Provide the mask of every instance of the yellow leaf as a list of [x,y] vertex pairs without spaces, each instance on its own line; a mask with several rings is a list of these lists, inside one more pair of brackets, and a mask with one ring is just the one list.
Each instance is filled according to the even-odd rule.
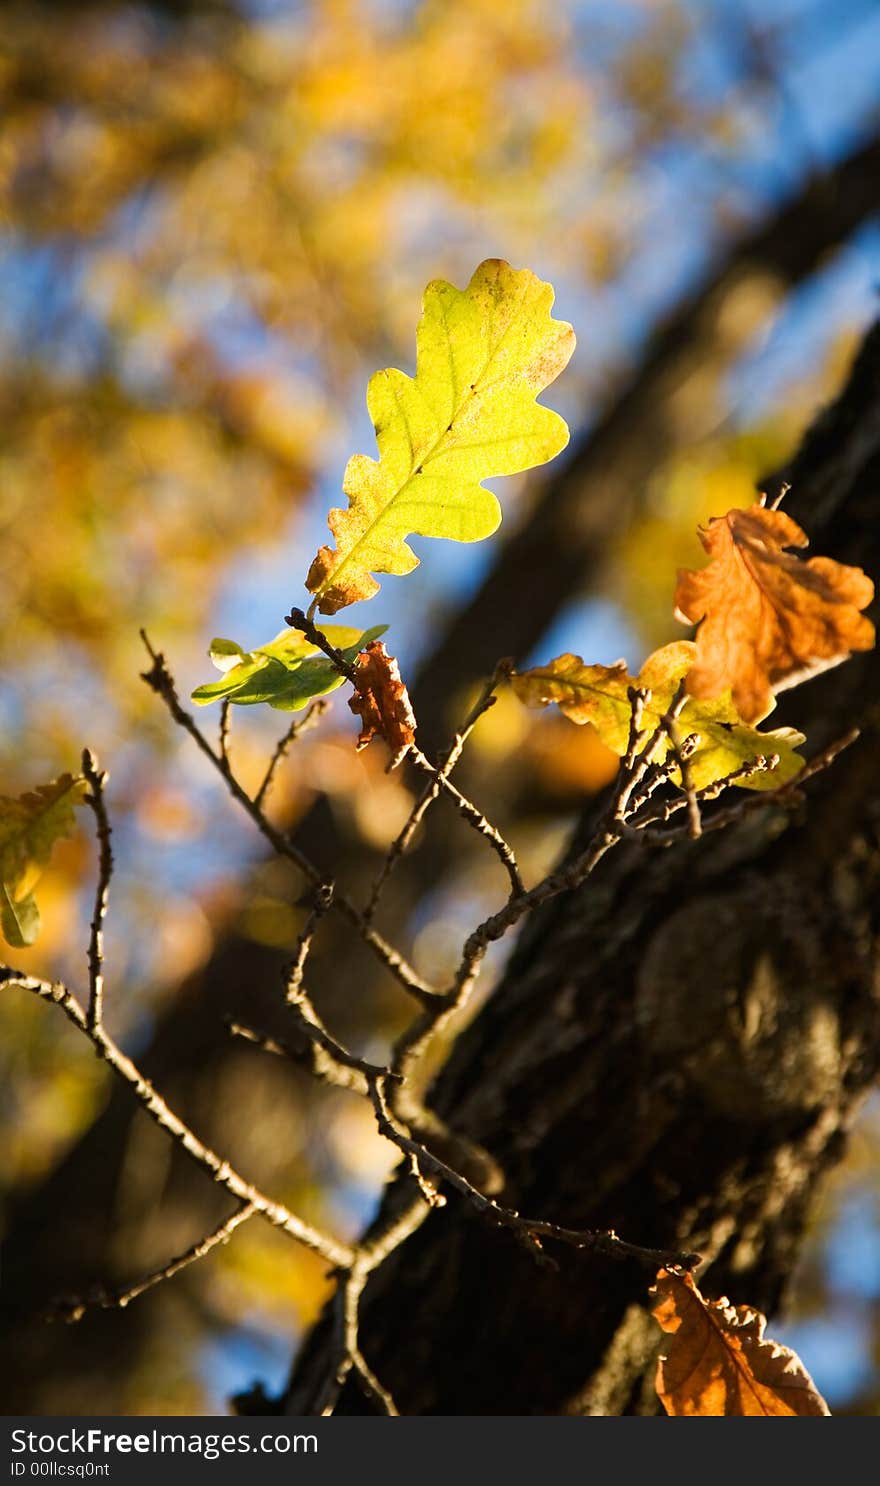
[[558,376],[572,355],[575,339],[571,326],[551,318],[554,290],[528,270],[515,270],[503,260],[487,260],[478,267],[464,292],[438,279],[426,288],[417,336],[417,371],[414,379],[395,369],[378,372],[370,380],[366,401],[376,432],[379,461],[357,454],[348,462],[343,487],[350,506],[330,511],[329,522],[337,547],[322,546],[312,564],[306,582],[321,612],[329,614],[378,592],[373,571],[404,575],[419,564],[406,539],[411,534],[472,542],[489,536],[501,522],[498,500],[480,483],[487,478],[521,471],[552,459],[568,442],[568,427],[558,414],[536,403],[537,394]]
[[17,798],[0,796],[0,923],[4,937],[14,947],[24,947],[33,943],[39,930],[40,916],[32,891],[50,857],[55,841],[71,833],[74,823],[74,806],[82,803],[86,788],[85,779],[64,774],[55,781]]
[[[624,661],[612,666],[587,666],[579,656],[570,653],[513,677],[514,691],[530,707],[556,703],[567,717],[578,724],[593,723],[603,742],[621,758],[627,749],[631,713],[630,688],[649,689],[651,696],[644,709],[643,728],[652,733],[670,707],[679,684],[694,663],[696,646],[684,640],[662,647],[647,659],[637,679],[629,674]],[[795,750],[804,740],[803,735],[791,729],[762,732],[741,722],[728,692],[707,702],[689,698],[677,721],[677,742],[695,733],[700,739],[689,763],[692,782],[697,790],[718,782],[758,756],[779,755],[777,767],[734,782],[745,788],[760,790],[777,787],[795,777],[804,763]],[[659,740],[653,757],[662,759],[671,747],[668,737]]]

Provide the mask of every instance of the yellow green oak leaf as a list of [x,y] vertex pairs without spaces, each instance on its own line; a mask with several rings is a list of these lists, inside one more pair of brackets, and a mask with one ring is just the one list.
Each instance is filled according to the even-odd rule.
[[84,802],[87,787],[85,779],[66,773],[53,782],[15,798],[0,795],[0,926],[7,943],[20,949],[34,943],[40,927],[40,916],[33,890],[49,860],[56,841],[71,834],[75,825],[74,807]]
[[[335,690],[344,680],[331,661],[298,630],[286,629],[266,645],[247,652],[234,641],[218,638],[211,642],[209,657],[222,675],[220,680],[199,686],[192,693],[192,700],[202,706],[223,698],[240,705],[264,703],[283,711],[299,710],[312,699]],[[388,629],[381,624],[366,631],[341,625],[327,625],[322,632],[347,661],[353,662],[364,647]]]
[[[565,715],[578,724],[591,723],[607,747],[622,758],[627,749],[632,708],[628,693],[634,687],[651,691],[650,700],[645,704],[642,728],[651,734],[670,707],[681,680],[695,663],[696,645],[683,640],[662,647],[647,659],[638,677],[630,676],[623,661],[613,666],[585,665],[581,657],[569,653],[513,677],[514,692],[529,706],[543,706],[556,703]],[[722,780],[758,757],[778,756],[776,767],[733,781],[745,789],[768,790],[788,782],[800,772],[804,761],[796,750],[804,741],[803,735],[790,728],[764,732],[740,721],[729,690],[710,700],[687,699],[675,726],[677,743],[694,734],[699,740],[689,762],[693,786],[699,790]],[[661,760],[672,746],[668,737],[660,738],[653,757]]]
[[348,461],[343,484],[349,508],[331,510],[328,523],[337,545],[321,547],[308,572],[307,585],[320,612],[329,614],[379,591],[373,572],[406,575],[419,564],[405,538],[415,535],[473,542],[489,536],[500,524],[501,511],[496,497],[480,483],[486,478],[516,473],[547,462],[564,448],[570,435],[564,419],[535,400],[566,366],[576,343],[571,325],[551,318],[554,290],[528,270],[516,270],[503,260],[488,259],[479,265],[465,291],[438,279],[426,287],[417,335],[417,367],[414,379],[395,368],[375,373],[368,385],[367,406],[375,428],[379,460],[356,454]]

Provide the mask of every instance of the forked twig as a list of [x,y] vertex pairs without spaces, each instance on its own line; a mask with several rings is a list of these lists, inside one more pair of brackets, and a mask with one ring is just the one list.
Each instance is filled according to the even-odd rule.
[[[162,655],[153,649],[145,632],[141,630],[141,636],[154,664],[142,677],[162,700],[173,718],[192,738],[202,753],[221,774],[231,795],[246,812],[277,854],[291,861],[314,888],[321,887],[323,876],[286,834],[275,827],[242,787],[228,766],[207,740],[191,716],[180,704],[175,685]],[[336,893],[333,905],[356,929],[364,941],[406,991],[424,1005],[436,995],[435,989],[422,978],[395,947],[391,945],[365,921],[359,909],[344,894]]]
[[261,809],[273,784],[277,770],[292,745],[319,720],[329,705],[326,698],[316,698],[308,706],[302,718],[294,720],[276,745],[270,759],[264,776],[252,801],[256,808]]
[[0,966],[0,982],[23,989],[59,1006],[74,1026],[86,1035],[117,1076],[127,1085],[150,1117],[212,1179],[240,1203],[252,1205],[255,1211],[302,1244],[320,1255],[333,1267],[345,1266],[351,1262],[353,1249],[301,1219],[283,1204],[269,1197],[240,1175],[228,1161],[203,1142],[166,1102],[151,1083],[122,1051],[100,1023],[90,1028],[86,1011],[63,983],[43,981],[11,967]]
[[259,1211],[253,1203],[243,1203],[224,1221],[180,1255],[131,1284],[113,1291],[97,1290],[84,1297],[62,1298],[53,1303],[49,1313],[51,1318],[61,1319],[69,1323],[76,1323],[91,1309],[124,1309],[134,1300],[158,1284],[173,1277],[181,1271],[204,1257],[216,1247],[227,1242],[234,1231]]
[[451,744],[438,761],[437,772],[425,787],[413,806],[406,822],[386,853],[381,869],[374,883],[363,915],[367,922],[371,921],[377,909],[381,895],[395,867],[407,850],[430,805],[438,798],[444,780],[448,778],[461,757],[465,744],[477,722],[496,702],[495,692],[501,679],[510,673],[510,661],[502,661],[498,666],[460,729],[455,735]]

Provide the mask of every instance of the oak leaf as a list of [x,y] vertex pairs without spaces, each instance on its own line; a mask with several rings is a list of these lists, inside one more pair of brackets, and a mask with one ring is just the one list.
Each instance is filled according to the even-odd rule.
[[40,925],[40,916],[33,890],[49,860],[56,841],[72,833],[74,826],[74,807],[83,802],[87,787],[84,778],[66,773],[53,782],[15,798],[0,796],[0,926],[8,944],[18,948],[28,947],[36,940]]
[[657,1365],[656,1390],[669,1416],[760,1416],[769,1417],[824,1416],[831,1413],[802,1362],[792,1350],[764,1336],[766,1317],[749,1306],[732,1306],[726,1298],[711,1302],[703,1298],[691,1274],[660,1270],[653,1292],[659,1297],[652,1313],[672,1339]]
[[[297,630],[287,628],[266,645],[247,653],[234,641],[215,637],[211,644],[208,656],[223,675],[220,680],[201,685],[192,692],[191,699],[201,706],[223,698],[242,706],[264,703],[283,711],[299,710],[315,697],[327,694],[341,685],[344,677],[329,659]],[[387,626],[377,626],[366,631],[344,626],[330,625],[325,627],[326,637],[341,653],[346,661],[353,661],[365,644],[386,632]]]
[[696,662],[688,677],[688,691],[696,698],[711,698],[730,688],[739,714],[746,722],[758,722],[770,709],[773,694],[874,644],[874,625],[860,612],[873,599],[874,585],[862,570],[822,557],[805,560],[783,549],[807,547],[809,538],[787,514],[755,504],[747,510],[737,509],[699,529],[700,541],[712,560],[702,571],[679,570],[674,603],[677,619],[698,624]]
[[349,700],[349,708],[361,718],[362,725],[357,744],[358,750],[365,748],[376,736],[384,738],[391,752],[388,770],[392,769],[400,763],[413,744],[416,721],[405,685],[402,680],[396,659],[388,654],[382,642],[375,639],[369,643],[357,658],[357,677],[355,693]]
[[379,461],[357,454],[347,464],[343,485],[350,506],[330,511],[329,522],[337,547],[321,546],[310,568],[306,583],[322,613],[329,614],[379,591],[373,572],[406,575],[419,564],[405,538],[416,535],[472,542],[487,537],[500,525],[501,513],[497,498],[480,483],[486,478],[520,472],[554,458],[568,443],[568,428],[561,416],[535,402],[538,394],[561,373],[576,343],[571,326],[550,317],[555,291],[528,270],[514,270],[506,261],[489,259],[480,264],[464,292],[439,279],[426,287],[417,338],[417,369],[414,379],[393,368],[376,373],[369,382],[366,403],[376,431]]
[[[688,675],[697,655],[694,642],[680,641],[662,647],[647,659],[637,679],[629,674],[624,661],[612,666],[586,666],[580,656],[569,653],[513,677],[513,688],[526,705],[541,706],[556,702],[564,714],[578,724],[592,723],[604,743],[621,758],[626,753],[632,708],[628,692],[636,687],[650,691],[650,698],[644,708],[642,727],[652,733],[670,707],[682,678]],[[688,699],[674,727],[677,744],[694,733],[699,739],[688,768],[694,788],[701,789],[722,780],[758,757],[779,756],[776,766],[733,781],[742,787],[755,790],[772,789],[793,779],[804,765],[796,749],[804,740],[803,735],[791,729],[762,732],[741,722],[729,692],[707,701]],[[660,737],[653,757],[663,759],[672,745],[668,737]]]

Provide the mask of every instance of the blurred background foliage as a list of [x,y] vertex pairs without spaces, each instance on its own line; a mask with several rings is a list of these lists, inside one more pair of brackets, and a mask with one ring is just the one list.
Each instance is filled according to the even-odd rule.
[[[757,226],[879,128],[880,14],[863,0],[310,0],[169,0],[146,3],[15,0],[2,6],[0,63],[0,789],[11,795],[75,766],[86,742],[109,768],[118,860],[107,946],[112,1024],[143,1051],[204,968],[222,966],[232,986],[272,985],[302,920],[297,883],[261,849],[142,683],[141,625],[166,653],[183,692],[210,674],[206,644],[215,633],[256,645],[276,634],[301,587],[349,452],[372,448],[363,385],[377,365],[411,366],[421,288],[438,275],[463,285],[482,256],[499,255],[549,278],[580,339],[576,359],[554,398],[582,440],[639,366],[654,327]],[[724,301],[723,354],[675,385],[668,438],[622,531],[610,524],[599,575],[565,598],[540,650],[633,662],[676,633],[669,606],[676,565],[694,561],[696,522],[752,499],[755,481],[787,456],[813,412],[838,386],[855,340],[874,314],[878,228],[867,218],[793,290],[781,275],[753,275]],[[276,1385],[325,1291],[319,1264],[255,1224],[200,1268],[134,1305],[113,1345],[104,1318],[81,1324],[63,1369],[25,1358],[16,1403],[40,1412],[217,1410],[256,1374]],[[191,1119],[295,1207],[350,1234],[369,1212],[390,1159],[364,1107],[243,1051],[213,1071],[182,1069]],[[880,1409],[880,1190],[877,1110],[871,1106],[820,1214],[795,1295],[790,1331],[833,1408]],[[104,1074],[55,1017],[20,999],[0,1001],[0,1177],[9,1225],[53,1185],[109,1098]],[[513,838],[528,873],[551,861],[584,797],[605,784],[614,766],[596,738],[556,717],[533,718],[504,697],[476,733],[468,770],[473,792]],[[292,825],[323,802],[346,871],[383,846],[407,815],[412,781],[385,773],[377,749],[355,757],[351,719],[339,699],[281,772],[273,810]],[[158,1134],[137,1118],[89,1221],[107,1225],[103,1257],[127,1276],[188,1245],[203,1226]],[[416,578],[385,581],[368,617],[391,625],[390,645],[411,677],[493,561],[485,547],[444,551],[422,543]],[[439,974],[481,908],[498,896],[498,876],[454,825],[439,875],[428,873],[420,899],[391,908],[424,973]],[[43,935],[17,963],[82,983],[92,849],[84,835],[60,847],[42,884]],[[340,1012],[349,1035],[376,1051],[406,1010],[361,973]],[[279,718],[236,715],[233,758],[244,784],[258,784]],[[499,493],[514,531],[541,497],[539,482],[509,481]]]

